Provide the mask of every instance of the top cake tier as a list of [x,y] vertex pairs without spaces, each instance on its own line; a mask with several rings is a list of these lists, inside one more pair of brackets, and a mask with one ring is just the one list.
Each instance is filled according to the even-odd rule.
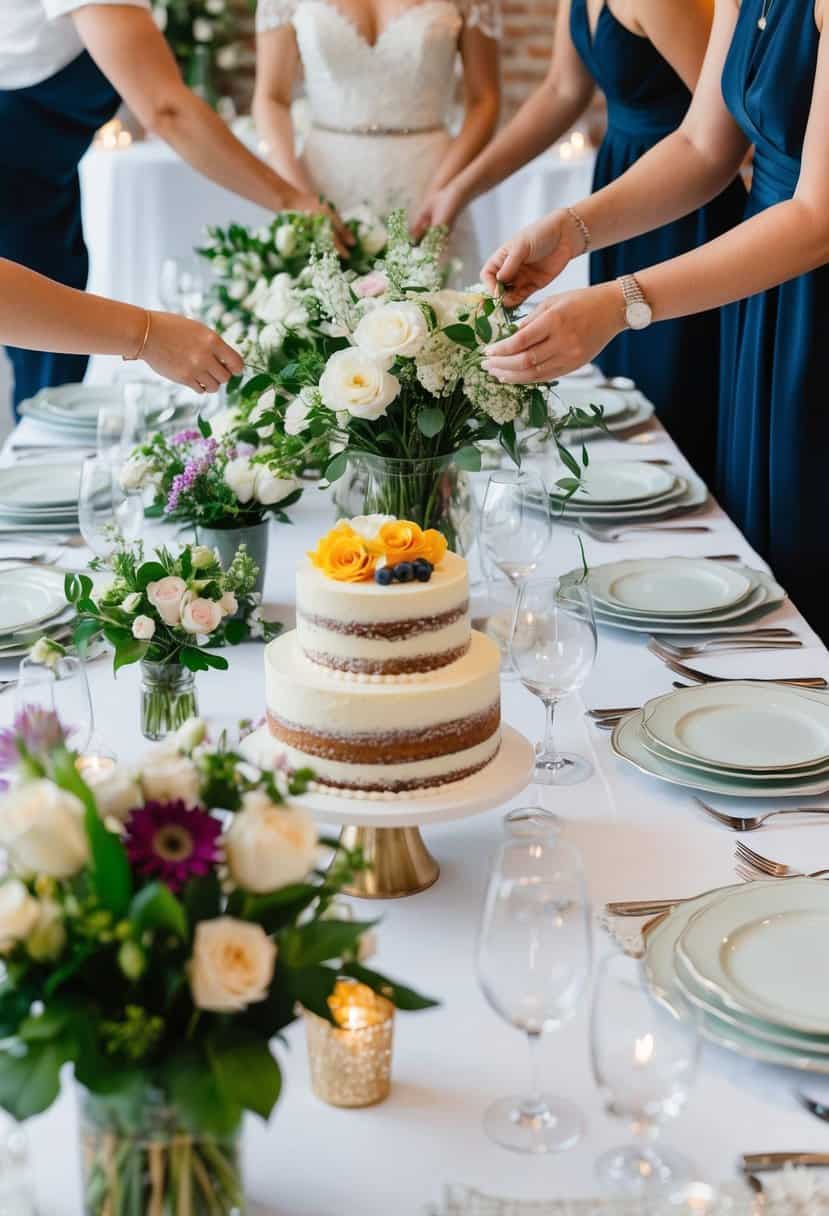
[[467,565],[464,559],[452,553],[446,553],[427,582],[396,582],[385,586],[372,582],[339,582],[327,577],[309,561],[302,564],[297,572],[297,641],[308,659],[325,667],[354,674],[391,677],[434,670],[456,661],[469,650],[471,633]]

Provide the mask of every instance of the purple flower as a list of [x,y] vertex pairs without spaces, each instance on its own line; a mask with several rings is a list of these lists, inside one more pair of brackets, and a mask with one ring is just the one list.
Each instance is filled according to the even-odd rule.
[[188,808],[183,800],[170,802],[151,801],[131,812],[126,825],[125,845],[130,862],[137,873],[146,878],[162,880],[173,892],[179,891],[190,878],[206,876],[220,858],[218,839],[221,833],[221,824],[201,808]]
[[66,742],[69,732],[64,730],[56,713],[31,706],[16,715],[12,727],[0,730],[0,770],[14,768],[21,757],[21,748],[34,757],[44,757],[52,751]]
[[204,441],[201,451],[190,459],[181,473],[175,476],[171,485],[165,509],[168,514],[175,511],[179,503],[181,495],[190,490],[200,476],[207,472],[215,460],[218,445],[216,440],[210,438]]
[[173,436],[169,443],[174,446],[179,446],[187,443],[196,441],[201,438],[200,432],[196,429],[185,429]]

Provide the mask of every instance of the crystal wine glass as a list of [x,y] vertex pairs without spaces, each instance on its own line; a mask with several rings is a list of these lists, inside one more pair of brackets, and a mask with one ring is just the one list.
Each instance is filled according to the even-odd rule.
[[92,701],[84,662],[77,656],[67,655],[59,658],[53,668],[36,663],[28,656],[22,659],[19,666],[19,677],[16,690],[16,709],[18,714],[36,711],[56,713],[67,734],[70,748],[81,753],[86,749],[92,736],[94,723]]
[[597,1163],[597,1174],[608,1189],[618,1193],[638,1195],[661,1194],[665,1188],[692,1181],[695,1173],[687,1161],[672,1150],[654,1146],[652,1141],[660,1124],[681,1111],[695,1076],[699,1047],[696,1017],[691,1007],[664,1003],[649,991],[642,980],[641,962],[623,955],[611,955],[603,963],[596,983],[591,1018],[591,1052],[594,1077],[605,1097],[608,1113],[630,1119],[639,1143],[607,1152]]
[[108,458],[97,456],[86,458],[82,466],[79,490],[79,524],[84,540],[98,557],[109,558],[122,543],[134,541],[140,536],[143,520],[143,502],[140,494],[125,492],[120,486],[118,470]]
[[580,857],[574,848],[561,840],[558,817],[538,808],[527,808],[505,817],[505,837],[493,867],[486,898],[478,943],[477,964],[480,986],[495,1012],[527,1035],[532,1062],[532,1084],[529,1096],[500,1099],[485,1114],[485,1130],[496,1143],[516,1151],[538,1154],[564,1150],[579,1141],[583,1128],[580,1112],[572,1104],[545,1094],[540,1083],[538,1055],[543,1034],[558,1028],[575,1013],[590,974],[591,948],[591,922]]
[[[512,626],[517,612],[519,591],[524,582],[534,573],[550,542],[552,525],[550,500],[542,478],[537,474],[523,470],[500,470],[490,475],[481,510],[479,525],[482,566],[491,563],[509,579],[514,591]],[[502,670],[514,671],[507,651]]]
[[163,307],[169,311],[181,313],[191,318],[201,319],[207,287],[207,272],[200,258],[193,256],[165,258],[161,267],[159,287],[159,297]]
[[586,584],[550,579],[532,579],[520,588],[510,647],[513,665],[526,688],[540,699],[546,708],[546,727],[544,741],[536,749],[535,782],[546,785],[566,785],[578,783],[588,778],[593,770],[588,760],[575,754],[558,752],[554,742],[554,709],[561,699],[582,686],[592,670],[597,653],[597,635],[591,595]]
[[97,454],[118,465],[128,458],[133,449],[143,441],[145,434],[144,388],[140,382],[124,382],[118,389],[119,399],[101,406],[98,413],[97,426]]

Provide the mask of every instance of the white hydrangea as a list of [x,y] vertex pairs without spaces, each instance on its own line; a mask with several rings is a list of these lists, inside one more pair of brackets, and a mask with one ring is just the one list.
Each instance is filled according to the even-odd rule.
[[463,371],[465,353],[463,348],[454,343],[443,334],[436,332],[431,334],[416,358],[416,371],[418,380],[427,391],[437,396],[441,396],[451,391]]
[[492,377],[480,366],[474,366],[466,370],[464,377],[464,389],[467,396],[474,406],[482,411],[500,425],[517,419],[522,413],[526,400],[526,391],[525,386],[513,384],[501,384]]

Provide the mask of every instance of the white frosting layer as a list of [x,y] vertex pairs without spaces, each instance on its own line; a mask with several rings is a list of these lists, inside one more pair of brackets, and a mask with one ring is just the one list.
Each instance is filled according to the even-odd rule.
[[452,774],[482,767],[494,758],[500,745],[500,729],[481,744],[447,755],[408,763],[375,765],[363,763],[356,765],[314,756],[277,741],[280,750],[291,769],[308,768],[312,769],[319,783],[324,784],[373,787],[386,786],[393,788],[397,783],[426,782],[436,785]]
[[468,611],[458,620],[446,627],[415,634],[398,639],[367,638],[352,634],[346,634],[319,627],[300,617],[297,621],[297,636],[301,649],[307,654],[327,655],[337,660],[366,660],[372,662],[397,661],[441,654],[464,647],[469,643],[471,626]]
[[332,580],[306,560],[298,567],[296,583],[298,617],[304,614],[349,623],[372,623],[420,619],[438,615],[455,610],[469,600],[467,561],[453,553],[447,552],[428,582],[393,583],[385,587],[373,582],[349,583]]
[[494,642],[473,630],[469,652],[457,661],[427,674],[416,681],[352,684],[337,678],[325,668],[310,662],[301,652],[295,631],[282,635],[268,645],[265,652],[267,710],[290,725],[345,738],[352,734],[377,733],[423,729],[483,714],[500,699],[500,653]]

